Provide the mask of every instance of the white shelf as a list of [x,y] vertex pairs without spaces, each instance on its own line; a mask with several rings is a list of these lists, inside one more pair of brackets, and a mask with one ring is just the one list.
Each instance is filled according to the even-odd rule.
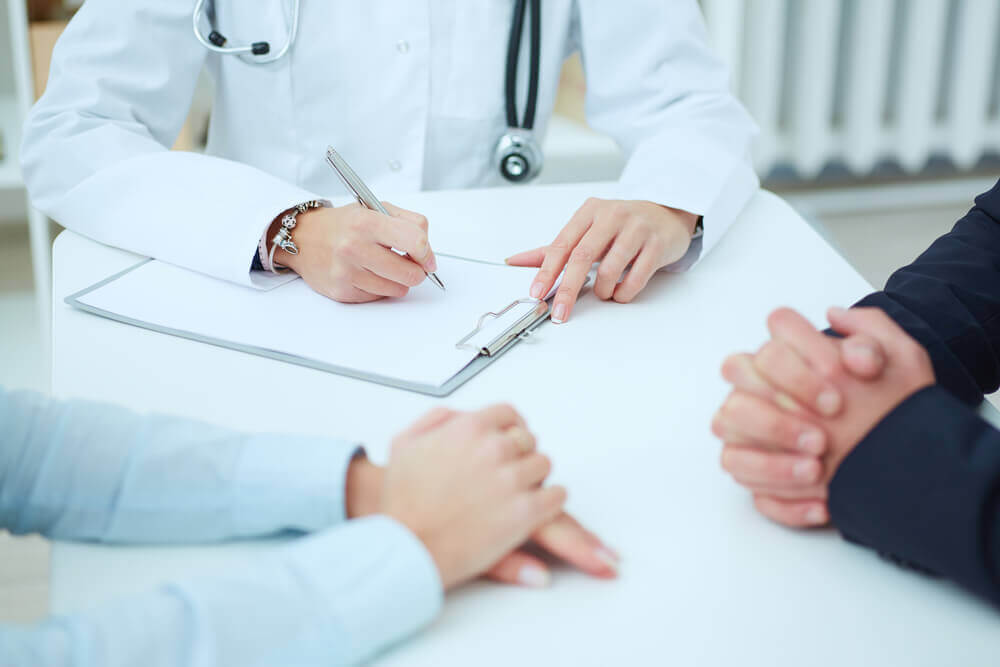
[[16,99],[10,95],[0,95],[0,132],[3,136],[3,158],[0,162],[0,189],[19,189],[24,187],[19,161],[19,153],[21,138],[21,123],[19,109]]

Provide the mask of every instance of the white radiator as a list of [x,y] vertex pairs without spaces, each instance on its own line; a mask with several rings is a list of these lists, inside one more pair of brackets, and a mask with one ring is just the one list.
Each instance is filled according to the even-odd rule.
[[890,162],[913,174],[926,167],[932,157],[946,157],[960,171],[973,167],[985,154],[1000,154],[1000,51],[1000,0],[701,0],[713,43],[732,69],[733,86],[761,127],[754,161],[762,176],[781,166],[792,169],[800,178],[811,179],[830,164],[841,164],[858,176],[868,175],[879,163]]

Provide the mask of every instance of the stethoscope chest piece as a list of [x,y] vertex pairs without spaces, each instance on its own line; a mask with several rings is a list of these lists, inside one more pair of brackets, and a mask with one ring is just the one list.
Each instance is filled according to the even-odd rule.
[[[533,131],[538,101],[541,51],[541,0],[517,0],[514,6],[508,49],[505,76],[505,106],[507,129],[498,142],[495,157],[501,175],[507,182],[522,184],[530,182],[542,171],[543,153]],[[519,120],[516,99],[517,76],[522,36],[527,11],[530,10],[530,52],[529,83],[523,121]]]
[[533,180],[541,171],[543,163],[543,153],[532,131],[521,128],[508,128],[507,132],[501,137],[496,150],[496,160],[502,176],[508,181],[515,183],[523,183]]

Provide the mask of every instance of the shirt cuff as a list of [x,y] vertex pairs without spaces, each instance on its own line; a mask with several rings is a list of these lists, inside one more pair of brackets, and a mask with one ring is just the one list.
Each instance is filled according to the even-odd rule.
[[249,436],[237,466],[232,487],[234,499],[234,526],[239,535],[256,536],[287,531],[314,532],[346,520],[345,494],[347,470],[354,457],[364,451],[360,445],[326,439],[270,435]]
[[829,508],[833,522],[847,539],[876,549],[883,557],[913,569],[954,576],[958,572],[977,569],[971,561],[980,558],[981,550],[975,542],[981,534],[983,498],[988,498],[993,480],[985,475],[977,476],[969,461],[969,444],[991,427],[973,411],[940,386],[932,386],[919,391],[906,399],[883,419],[842,462],[830,484]]
[[[315,573],[308,578],[314,583],[320,609],[325,609],[333,617],[327,626],[343,630],[344,654],[351,662],[365,659],[412,634],[432,621],[442,608],[444,592],[437,566],[421,541],[402,524],[385,515],[350,521],[346,526],[298,541],[288,547],[290,557],[303,573]],[[336,576],[325,575],[332,567],[337,570]],[[344,552],[344,546],[350,549],[349,557]]]

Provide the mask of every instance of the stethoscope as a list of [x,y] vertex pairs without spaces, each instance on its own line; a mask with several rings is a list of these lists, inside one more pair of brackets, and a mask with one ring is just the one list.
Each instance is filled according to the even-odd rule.
[[[195,36],[204,47],[213,52],[223,55],[234,55],[239,57],[247,63],[260,65],[273,63],[286,56],[297,39],[299,16],[301,0],[293,0],[293,11],[284,46],[278,51],[272,54],[270,42],[264,41],[255,42],[238,46],[227,46],[228,38],[214,28],[215,15],[214,4],[210,11],[207,7],[208,0],[197,0],[193,14],[193,28]],[[201,30],[201,21],[206,15],[211,31],[206,37]]]
[[[495,155],[501,175],[510,183],[528,183],[540,173],[543,163],[543,153],[534,132],[534,125],[537,107],[541,45],[541,0],[516,0],[507,52],[505,78],[505,105],[507,129],[497,144]],[[237,56],[247,63],[261,65],[276,62],[287,55],[297,39],[301,0],[293,0],[293,11],[284,46],[274,54],[268,41],[261,41],[243,45],[229,46],[227,37],[214,28],[214,9],[208,9],[208,0],[197,0],[193,14],[193,29],[196,37],[203,46],[214,53]],[[526,12],[530,5],[531,16],[529,86],[523,121],[518,121],[516,95],[518,69]],[[207,17],[211,32],[206,36],[201,29],[202,19]]]

